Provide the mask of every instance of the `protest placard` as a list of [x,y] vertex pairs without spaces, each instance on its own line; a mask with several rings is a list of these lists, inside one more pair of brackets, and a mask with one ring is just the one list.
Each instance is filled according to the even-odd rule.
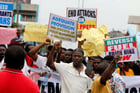
[[116,53],[120,52],[121,56],[121,58],[120,62],[122,62],[135,61],[139,59],[137,45],[136,41],[136,37],[134,36],[124,36],[126,37],[121,37],[115,38],[105,39],[105,53],[106,55],[110,55],[114,56]]
[[79,21],[78,22],[77,32],[78,31],[83,31],[85,29],[89,30],[91,28],[96,28],[97,24],[97,9],[95,8],[67,8],[67,15],[66,13],[67,17],[69,17],[71,19]]
[[22,38],[26,41],[40,42],[44,42],[47,37],[47,32],[48,26],[46,25],[36,24],[32,24],[28,23],[28,25],[27,23],[25,27],[24,38]]
[[12,39],[16,37],[16,35],[17,29],[7,28],[0,27],[0,44],[9,44],[11,40]]
[[76,41],[76,37],[77,31],[76,33],[77,29],[77,22],[65,17],[62,17],[54,14],[50,14],[50,18],[48,28],[48,37],[55,38],[60,40],[71,41],[75,42]]
[[0,25],[5,26],[11,26],[12,25],[13,11],[13,4],[11,3],[0,2]]

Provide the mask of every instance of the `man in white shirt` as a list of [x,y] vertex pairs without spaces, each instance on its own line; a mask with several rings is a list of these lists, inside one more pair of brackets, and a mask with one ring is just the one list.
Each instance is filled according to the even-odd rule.
[[83,62],[84,53],[81,48],[80,50],[79,48],[78,48],[74,50],[72,56],[72,61],[74,62],[67,64],[69,63],[64,63],[62,64],[58,63],[54,63],[53,60],[54,51],[61,47],[61,42],[55,42],[55,43],[50,54],[48,58],[47,65],[54,70],[56,70],[60,75],[62,90],[61,88],[61,93],[86,93],[88,89],[89,88],[90,88],[92,81],[85,73],[85,71],[86,67],[83,65],[82,60]]

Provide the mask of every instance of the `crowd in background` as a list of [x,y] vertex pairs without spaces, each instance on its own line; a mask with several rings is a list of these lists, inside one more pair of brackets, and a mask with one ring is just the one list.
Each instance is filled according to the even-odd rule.
[[[126,85],[122,77],[120,76],[129,76],[140,75],[140,66],[138,62],[124,62],[116,63],[119,61],[120,57],[119,53],[114,56],[107,55],[106,57],[96,56],[86,57],[83,50],[80,48],[73,49],[69,49],[63,48],[62,43],[64,42],[60,41],[56,42],[53,44],[51,44],[51,40],[47,39],[44,42],[37,46],[35,46],[26,42],[26,43],[21,39],[19,37],[19,33],[17,33],[17,37],[12,39],[10,43],[6,46],[4,45],[0,45],[0,70],[1,68],[0,76],[1,74],[0,81],[0,86],[3,88],[0,88],[0,93],[124,93]],[[45,45],[48,45],[46,55],[40,55],[42,54],[37,52]],[[52,82],[56,82],[53,86]],[[27,86],[24,89],[23,86]],[[8,88],[8,90],[4,89]]]

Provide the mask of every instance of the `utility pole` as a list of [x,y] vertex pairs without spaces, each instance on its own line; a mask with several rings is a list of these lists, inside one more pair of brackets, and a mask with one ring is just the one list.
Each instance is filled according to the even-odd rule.
[[78,0],[78,8],[84,8],[84,0]]
[[20,0],[16,0],[16,5],[17,3],[16,7],[17,5],[16,9],[17,13],[17,18],[16,22],[18,25],[19,19],[19,15],[20,3],[18,1]]
[[80,0],[78,0],[78,8],[80,8]]
[[[78,41],[78,48],[79,48],[83,49],[81,47],[84,43],[85,40],[81,40],[83,41]],[[79,37],[81,37],[82,33],[82,31],[77,31],[78,38]],[[82,8],[84,8],[84,0],[82,0]],[[78,0],[78,7],[80,7],[80,0]]]
[[84,0],[82,0],[82,8],[84,8]]

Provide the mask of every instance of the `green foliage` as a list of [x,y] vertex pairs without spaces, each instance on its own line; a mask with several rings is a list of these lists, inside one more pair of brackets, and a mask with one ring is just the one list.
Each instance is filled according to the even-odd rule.
[[14,22],[13,21],[11,28],[18,28],[19,26],[19,24],[18,24]]

